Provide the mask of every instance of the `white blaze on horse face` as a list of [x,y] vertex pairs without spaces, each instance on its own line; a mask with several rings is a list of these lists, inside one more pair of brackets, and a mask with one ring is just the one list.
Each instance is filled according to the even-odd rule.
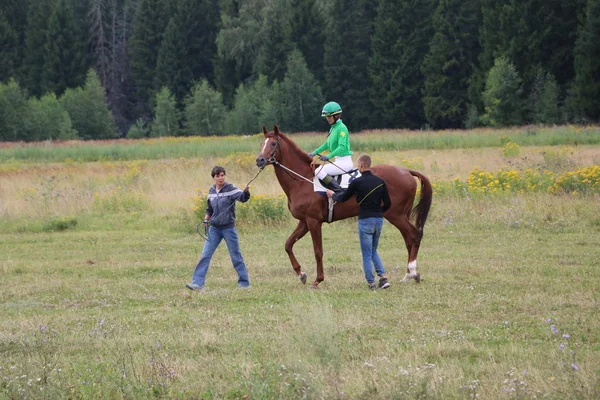
[[270,138],[266,138],[264,142],[263,149],[262,147],[261,153],[264,154],[265,154],[265,152],[269,139]]

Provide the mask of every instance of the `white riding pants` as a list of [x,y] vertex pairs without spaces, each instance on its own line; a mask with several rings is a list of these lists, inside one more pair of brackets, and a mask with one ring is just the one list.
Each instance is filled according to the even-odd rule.
[[315,173],[318,178],[322,180],[328,175],[333,176],[337,176],[349,171],[353,168],[352,156],[348,156],[338,157],[333,158],[332,163],[327,162],[316,169]]

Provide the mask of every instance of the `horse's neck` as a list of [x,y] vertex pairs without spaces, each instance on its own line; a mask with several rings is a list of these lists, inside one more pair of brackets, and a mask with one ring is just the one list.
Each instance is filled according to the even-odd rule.
[[314,175],[310,165],[302,162],[290,163],[286,163],[286,159],[297,157],[289,153],[289,157],[285,157],[281,159],[280,164],[293,172],[286,171],[281,167],[276,167],[275,170],[276,176],[281,186],[288,198],[295,196],[306,196],[306,192],[312,192],[313,190],[310,183],[295,174],[297,174],[304,177],[311,182]]

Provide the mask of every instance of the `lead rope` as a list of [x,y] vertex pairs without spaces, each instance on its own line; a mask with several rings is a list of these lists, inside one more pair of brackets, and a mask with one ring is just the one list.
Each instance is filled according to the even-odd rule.
[[[210,241],[208,238],[208,231],[210,223],[211,222],[206,223],[202,222],[197,225],[197,226],[196,230],[200,237],[204,239],[206,241]],[[265,167],[261,168],[260,168],[256,175],[245,185],[245,187],[249,187],[251,183],[255,180]],[[230,209],[235,203],[236,199],[224,210],[219,213],[215,218],[221,215]],[[200,225],[204,225],[204,236],[200,231]],[[211,219],[213,218],[212,216]]]

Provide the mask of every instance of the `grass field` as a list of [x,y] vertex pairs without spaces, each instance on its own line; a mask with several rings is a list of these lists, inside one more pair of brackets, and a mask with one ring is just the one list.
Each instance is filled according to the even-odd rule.
[[[289,217],[277,223],[239,221],[241,247],[251,275],[252,289],[236,290],[236,277],[223,244],[216,252],[209,272],[206,291],[193,293],[185,289],[201,251],[202,241],[195,233],[194,199],[211,184],[210,169],[214,163],[227,166],[228,180],[242,187],[256,172],[249,149],[235,155],[214,155],[201,158],[88,162],[5,162],[0,168],[0,398],[17,399],[179,398],[184,399],[542,399],[600,399],[600,200],[598,195],[557,195],[542,193],[501,193],[482,197],[435,196],[418,260],[423,283],[400,285],[407,259],[399,234],[386,223],[379,250],[393,285],[386,291],[369,292],[363,279],[355,219],[324,226],[325,278],[318,291],[310,291],[295,277],[282,246],[295,225]],[[433,182],[467,177],[474,166],[494,171],[508,164],[519,170],[540,166],[568,170],[600,164],[599,146],[521,146],[518,156],[507,157],[500,148],[384,150],[370,152],[375,161],[415,167],[430,176]],[[269,166],[251,187],[255,202],[261,196],[281,193]],[[303,238],[294,249],[310,280],[316,276],[310,238]]]

